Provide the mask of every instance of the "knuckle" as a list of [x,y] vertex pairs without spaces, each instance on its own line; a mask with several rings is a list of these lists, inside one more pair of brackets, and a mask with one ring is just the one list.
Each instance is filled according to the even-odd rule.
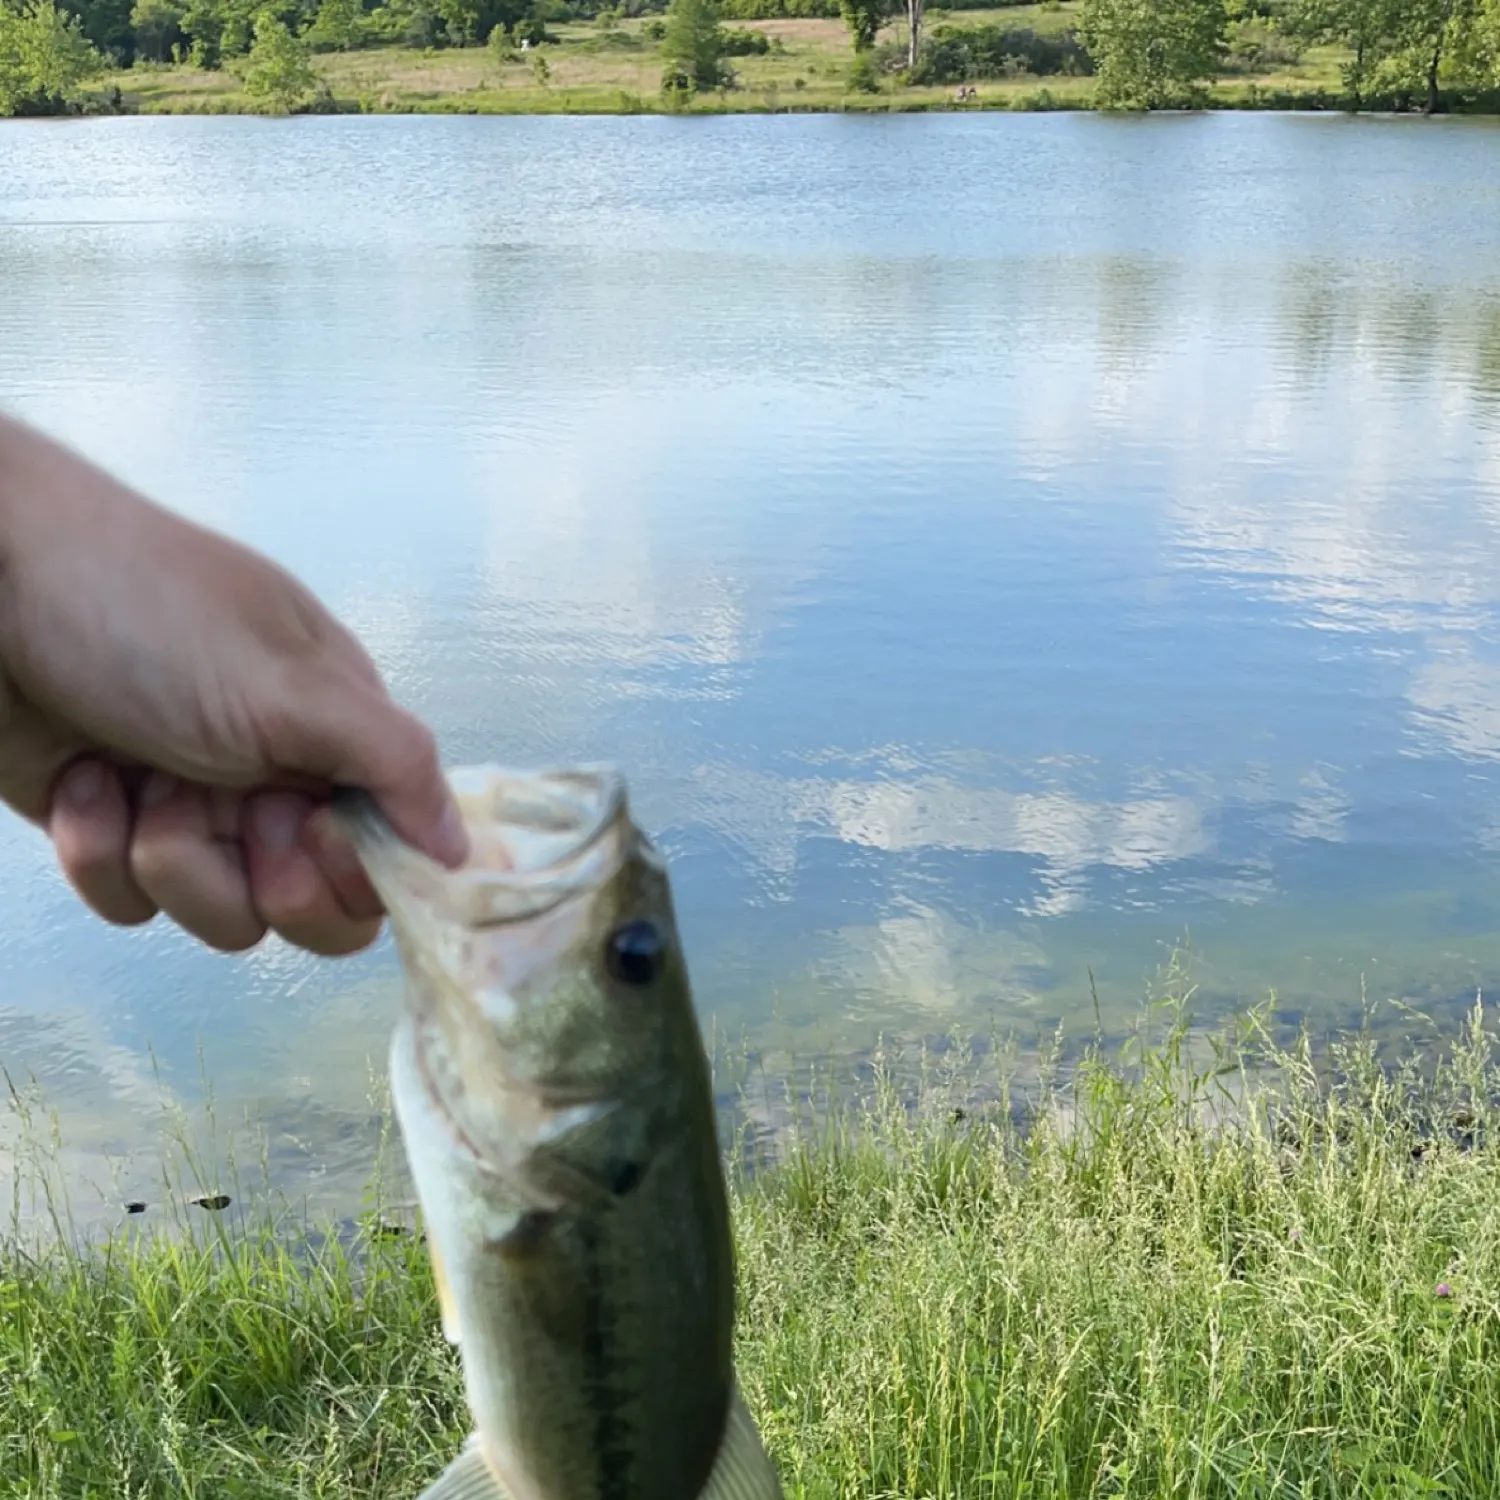
[[255,908],[264,924],[292,945],[325,956],[340,956],[369,945],[378,930],[378,921],[351,915],[342,909],[336,892],[326,876],[309,857],[300,854],[290,860],[268,863],[252,872],[252,896]]
[[238,953],[257,945],[267,930],[252,907],[244,875],[229,855],[208,840],[164,828],[153,834],[148,830],[131,844],[130,872],[140,890],[177,925],[212,949]]
[[309,890],[302,880],[273,879],[268,881],[255,881],[253,892],[254,905],[267,926],[279,932],[304,926],[316,925],[324,915],[326,904],[320,892],[315,889]]
[[339,917],[321,921],[271,925],[278,935],[291,944],[322,957],[342,957],[368,948],[378,934],[379,923]]
[[412,715],[392,704],[390,726],[382,741],[378,763],[379,779],[386,787],[411,785],[435,778],[440,774],[440,761],[436,740],[431,731]]
[[184,918],[172,917],[185,930],[208,946],[222,952],[231,953],[245,952],[257,945],[265,935],[267,928],[248,921],[237,921],[222,925],[197,920],[191,921]]

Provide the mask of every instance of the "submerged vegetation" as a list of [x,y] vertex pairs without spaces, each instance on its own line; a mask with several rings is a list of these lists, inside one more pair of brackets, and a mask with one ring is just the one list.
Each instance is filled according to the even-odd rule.
[[[0,0],[0,115],[151,109],[364,111],[438,108],[479,112],[589,111],[985,107],[1311,107],[1394,110],[1493,109],[1500,101],[1500,0],[947,0],[941,13],[916,0],[37,0]],[[772,22],[772,30],[750,31],[724,22]]]
[[[1317,1062],[1306,1041],[1282,1047],[1258,1017],[1207,1052],[1179,1007],[1119,1055],[1098,1048],[1022,1089],[1017,1075],[968,1094],[964,1067],[912,1094],[883,1072],[865,1102],[805,1119],[734,1191],[742,1290],[738,1354],[743,1382],[792,1497],[1295,1497],[1304,1500],[1486,1495],[1500,1489],[1500,1071],[1481,1012],[1436,1063],[1383,1067],[1369,1034],[1350,1037]],[[406,1500],[450,1457],[466,1425],[456,1361],[442,1341],[424,1251],[410,1233],[322,1234],[285,1214],[238,1205],[219,1217],[191,1211],[174,1233],[118,1233],[99,1244],[10,1240],[0,1252],[0,1466],[11,1492],[43,1497],[311,1496]]]

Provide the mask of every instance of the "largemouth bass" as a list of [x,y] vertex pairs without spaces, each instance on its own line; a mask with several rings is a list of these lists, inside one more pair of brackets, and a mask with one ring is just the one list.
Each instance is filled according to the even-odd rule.
[[781,1487],[738,1389],[732,1362],[734,1260],[708,1064],[693,1006],[664,863],[630,818],[623,779],[607,768],[531,773],[472,767],[450,777],[474,845],[467,867],[450,873],[399,841],[366,795],[341,793],[338,814],[388,912],[404,969],[407,1007],[389,1053],[392,1097],[427,1231],[445,1336],[458,1346],[475,1433],[421,1500],[780,1500]]

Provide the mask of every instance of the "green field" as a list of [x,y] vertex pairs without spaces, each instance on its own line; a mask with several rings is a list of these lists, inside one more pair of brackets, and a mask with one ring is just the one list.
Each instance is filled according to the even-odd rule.
[[[662,110],[658,46],[644,34],[648,21],[627,20],[606,28],[582,23],[553,26],[557,40],[531,53],[498,54],[485,47],[421,51],[393,48],[320,55],[315,61],[328,92],[315,108],[356,112],[525,113],[621,113]],[[1090,107],[1095,84],[1086,76],[1018,77],[977,81],[974,98],[958,105],[954,86],[906,87],[886,78],[874,94],[853,89],[849,83],[850,49],[847,30],[839,19],[730,22],[730,28],[763,31],[772,41],[770,54],[733,58],[736,86],[692,99],[689,112],[730,112]],[[261,107],[247,96],[236,73],[142,64],[104,79],[104,94],[118,87],[122,108],[144,112],[252,112]],[[1225,106],[1288,104],[1329,99],[1338,92],[1338,50],[1315,48],[1296,62],[1260,72],[1228,73],[1214,85],[1212,102]],[[1077,3],[1017,6],[994,12],[927,12],[929,36],[945,24],[995,24],[1055,34],[1076,24]],[[892,25],[880,40],[902,40],[904,28]],[[535,56],[546,59],[547,81],[536,78]]]
[[[963,1064],[913,1098],[889,1086],[786,1137],[774,1163],[734,1190],[743,1300],[738,1350],[742,1379],[792,1496],[937,1497],[1373,1500],[1500,1493],[1500,1151],[1493,1137],[1500,1076],[1481,1022],[1426,1071],[1380,1069],[1367,1038],[1343,1043],[1316,1069],[1306,1048],[1279,1051],[1253,1026],[1213,1059],[1171,1012],[1156,1041],[1110,1059],[1094,1051],[1060,1081],[1007,1090],[1002,1073],[965,1105]],[[424,1251],[409,1232],[328,1237],[263,1202],[215,1216],[185,1206],[176,1231],[126,1232],[82,1249],[12,1238],[0,1246],[0,1472],[4,1493],[31,1497],[312,1497],[408,1500],[453,1454],[466,1425],[455,1359],[441,1340]]]

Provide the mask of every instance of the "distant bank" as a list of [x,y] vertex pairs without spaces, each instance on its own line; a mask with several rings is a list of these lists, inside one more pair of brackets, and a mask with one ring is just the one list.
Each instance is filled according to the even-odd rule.
[[[513,34],[504,45],[445,47],[394,45],[305,53],[267,71],[227,57],[215,67],[141,61],[95,80],[83,107],[86,113],[405,113],[558,114],[861,112],[1094,109],[1101,101],[1101,84],[1074,39],[1078,5],[1053,2],[983,11],[928,11],[923,26],[923,60],[915,72],[903,67],[907,44],[905,22],[887,21],[869,52],[855,55],[844,20],[828,17],[726,20],[725,85],[675,97],[663,91],[662,17],[622,18],[608,11],[592,20],[546,24],[537,43]],[[1248,33],[1222,58],[1222,68],[1196,102],[1215,109],[1320,110],[1422,108],[1423,98],[1356,101],[1347,88],[1349,49],[1338,45],[1288,45],[1281,36]],[[1494,113],[1470,100],[1454,112]]]

